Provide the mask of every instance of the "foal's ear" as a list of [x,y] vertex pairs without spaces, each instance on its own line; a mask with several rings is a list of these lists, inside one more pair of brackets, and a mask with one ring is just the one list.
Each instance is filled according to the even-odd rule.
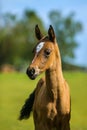
[[42,35],[40,30],[37,24],[35,27],[35,33],[36,37],[38,40],[42,39],[43,35]]
[[48,34],[49,38],[53,43],[55,40],[55,33],[53,28],[51,24],[48,30]]

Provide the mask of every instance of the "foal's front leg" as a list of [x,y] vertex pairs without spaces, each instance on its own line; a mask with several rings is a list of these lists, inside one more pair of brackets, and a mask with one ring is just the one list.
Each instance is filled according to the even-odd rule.
[[41,122],[39,123],[35,123],[35,130],[52,130],[52,128],[45,123]]
[[33,115],[34,113],[33,117],[34,121],[35,130],[53,130],[51,125],[48,121],[48,120],[43,118],[42,115],[39,119],[37,114],[36,111],[34,111]]
[[70,125],[68,121],[66,124],[65,122],[64,126],[63,124],[61,130],[70,130]]
[[60,129],[57,130],[70,130],[70,125],[69,121],[63,121],[61,124]]

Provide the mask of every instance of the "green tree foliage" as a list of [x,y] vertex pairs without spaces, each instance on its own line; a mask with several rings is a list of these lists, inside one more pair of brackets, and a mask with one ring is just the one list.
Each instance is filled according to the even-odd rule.
[[[15,20],[15,16],[8,13],[4,15],[3,16],[3,26],[0,25],[0,65],[4,64],[9,62],[10,64],[12,62],[13,56],[13,48],[14,50],[13,46],[14,48],[13,43],[13,37],[12,33],[13,25]],[[13,18],[14,16],[14,20]]]
[[37,42],[34,34],[34,28],[37,23],[40,26],[44,32],[45,30],[43,24],[41,20],[35,12],[30,10],[26,10],[24,13],[23,17],[21,19],[17,19],[17,16],[13,15],[9,13],[5,14],[3,17],[3,27],[0,26],[0,65],[7,63],[14,64],[16,66],[18,66],[22,64],[26,61],[27,61],[31,60],[32,56],[32,54],[31,56],[33,46],[35,46],[36,42]]
[[[19,67],[25,63],[26,62],[31,60],[32,58],[32,49],[35,45],[37,42],[34,32],[35,25],[38,24],[40,27],[44,35],[46,31],[45,32],[44,24],[41,19],[36,13],[35,11],[31,10],[25,10],[22,18],[18,18],[17,16],[10,13],[7,13],[2,16],[3,25],[0,25],[0,65],[5,64],[12,64],[16,66],[16,67],[19,66]],[[59,44],[60,49],[63,63],[69,59],[70,58],[74,58],[74,50],[77,46],[78,45],[75,38],[78,32],[79,32],[82,30],[82,26],[80,22],[74,20],[74,16],[72,13],[69,15],[65,17],[63,17],[61,13],[56,11],[51,11],[53,12],[50,12],[49,16],[51,23],[53,26],[55,30],[57,39]]]
[[74,13],[70,13],[68,16],[64,17],[63,17],[61,13],[57,11],[52,11],[51,13],[50,11],[49,17],[52,24],[55,30],[58,43],[61,53],[62,61],[63,63],[67,61],[69,61],[69,59],[71,59],[75,57],[74,52],[75,48],[79,45],[78,44],[76,40],[76,36],[82,29],[82,24],[74,19]]

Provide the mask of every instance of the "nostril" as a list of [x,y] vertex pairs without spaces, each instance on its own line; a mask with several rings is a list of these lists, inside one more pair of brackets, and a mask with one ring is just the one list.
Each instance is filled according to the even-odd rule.
[[30,73],[32,76],[35,72],[35,69],[33,68],[31,70],[30,68]]
[[30,76],[33,76],[35,73],[35,69],[33,68],[29,68],[31,69],[27,69],[26,73]]

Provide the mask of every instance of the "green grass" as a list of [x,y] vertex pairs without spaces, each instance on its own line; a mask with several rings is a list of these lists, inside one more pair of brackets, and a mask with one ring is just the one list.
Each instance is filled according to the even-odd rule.
[[[20,122],[18,119],[20,109],[23,104],[25,100],[32,91],[34,88],[38,80],[38,79],[34,81],[30,80],[29,79],[26,75],[27,74],[14,73],[12,74],[0,74],[0,130],[25,130],[23,129],[30,130],[34,130],[34,128],[32,114],[29,120],[25,120]],[[64,72],[64,76],[67,80],[69,84],[71,93],[71,101],[72,99],[71,108],[71,130],[87,130],[87,92],[87,73],[77,72]],[[40,78],[39,76],[38,78]]]

